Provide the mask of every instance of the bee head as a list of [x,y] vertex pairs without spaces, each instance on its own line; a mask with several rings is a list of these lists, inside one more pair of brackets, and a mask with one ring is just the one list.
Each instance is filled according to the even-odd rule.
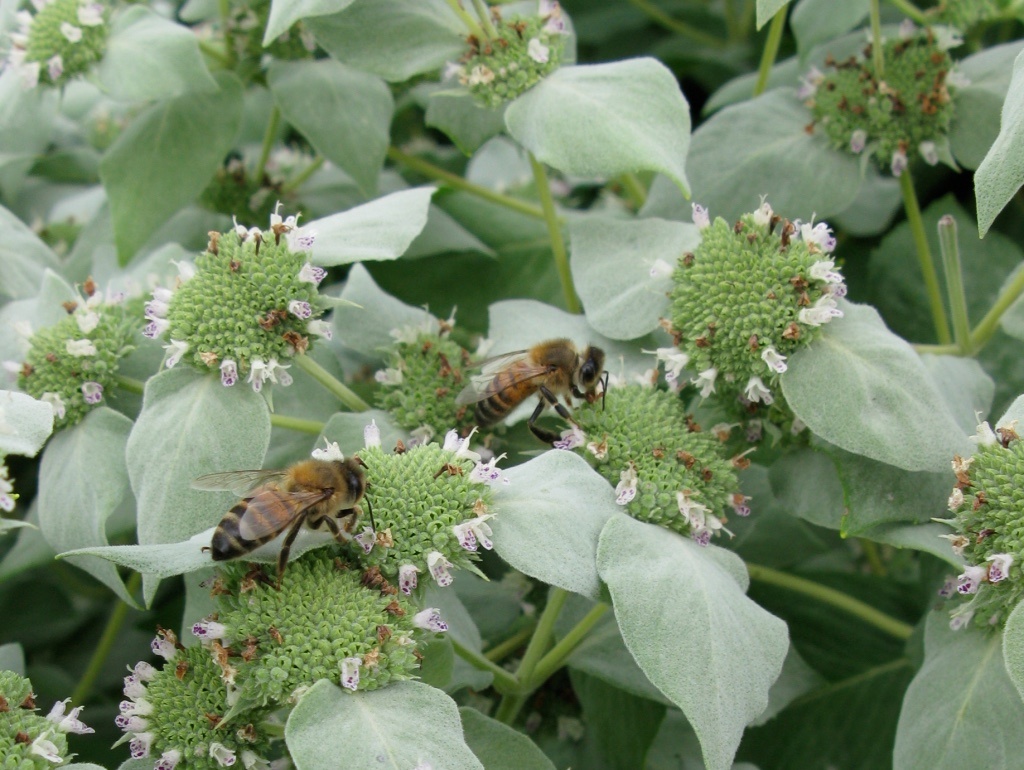
[[594,390],[602,375],[605,358],[605,354],[603,350],[594,346],[588,346],[582,354],[582,363],[578,369],[576,377],[577,381],[576,386],[581,393],[585,394]]

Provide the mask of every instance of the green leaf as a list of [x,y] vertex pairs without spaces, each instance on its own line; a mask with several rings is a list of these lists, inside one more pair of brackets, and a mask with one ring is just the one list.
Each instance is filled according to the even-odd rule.
[[263,39],[263,45],[268,46],[278,37],[289,29],[296,22],[302,19],[332,14],[343,10],[351,4],[353,0],[272,0],[270,13]]
[[830,0],[801,0],[796,5],[790,18],[790,25],[800,51],[805,53],[818,45],[829,41],[854,29],[869,15],[869,0],[849,0],[838,4]]
[[134,6],[125,9],[113,19],[105,53],[97,68],[98,84],[105,93],[115,99],[125,101],[142,101],[172,98],[188,93],[218,91],[218,85],[207,69],[199,49],[198,39],[190,29],[175,23],[142,6]]
[[1005,668],[1020,697],[1024,700],[1024,602],[1018,604],[1007,619],[1003,634],[1003,655]]
[[992,406],[995,388],[994,382],[978,362],[972,359],[955,356],[942,356],[925,354],[921,356],[922,362],[929,371],[932,381],[939,392],[945,399],[951,413],[963,431],[973,434],[976,430],[979,414],[988,414]]
[[463,706],[459,710],[464,730],[466,743],[487,770],[554,770],[555,767],[539,748],[524,734],[496,720],[490,718],[473,708]]
[[767,23],[781,10],[789,3],[789,0],[756,0],[756,9],[757,29],[759,30]]
[[477,103],[469,92],[454,92],[438,85],[428,98],[425,117],[426,124],[445,133],[465,155],[470,156],[474,153],[489,139],[502,133],[505,127],[504,108],[486,108]]
[[674,75],[658,61],[647,57],[604,64],[562,67],[507,106],[505,121],[509,134],[544,163],[567,174],[590,176],[612,176],[635,171],[661,171],[688,194],[689,188],[684,167],[690,135],[689,107]]
[[468,31],[444,0],[356,0],[338,13],[306,20],[306,24],[314,33],[319,44],[334,58],[365,71],[377,74],[391,82],[401,82],[420,74],[440,69],[448,61],[458,59],[467,49],[465,38]]
[[763,725],[770,721],[796,699],[824,685],[826,681],[804,661],[793,645],[790,645],[780,674],[769,692],[769,703],[764,712],[752,722],[751,726]]
[[1007,426],[1015,420],[1019,422],[1024,422],[1024,394],[1016,398],[1010,405],[996,423],[994,427],[1000,427]]
[[[38,502],[40,523],[43,534],[55,551],[60,552],[82,547],[107,545],[106,523],[130,490],[125,451],[132,423],[127,417],[107,407],[101,407],[90,412],[80,424],[60,432],[52,439],[41,460]],[[106,585],[128,604],[136,605],[112,563],[90,557],[73,557],[70,561]]]
[[371,260],[393,260],[401,256],[426,225],[429,205],[436,188],[430,187],[419,187],[390,194],[354,208],[305,224],[302,229],[316,234],[312,260],[316,265],[331,266]]
[[457,705],[441,691],[416,681],[404,681],[377,690],[352,693],[343,691],[328,681],[320,680],[300,699],[289,716],[285,728],[285,740],[297,770],[335,770],[342,756],[347,767],[387,770],[406,770],[422,763],[447,770],[483,770],[483,767],[463,741]]
[[220,90],[213,93],[191,93],[155,105],[134,119],[107,151],[100,163],[100,174],[109,197],[120,264],[125,265],[149,237],[179,209],[196,199],[233,146],[242,116],[242,86],[230,73],[221,73],[216,77]]
[[822,136],[807,134],[806,127],[813,120],[793,89],[775,89],[752,100],[725,108],[700,126],[693,136],[688,165],[696,201],[708,207],[711,217],[721,216],[730,221],[757,208],[759,195],[765,195],[775,211],[790,219],[826,218],[845,209],[856,199],[861,177],[858,160],[851,154],[834,151]]
[[9,643],[0,645],[0,671],[12,671],[23,676],[25,669],[25,664],[24,653],[19,643]]
[[202,375],[183,366],[161,372],[147,381],[142,410],[128,439],[127,451],[129,478],[138,503],[138,536],[140,544],[176,543],[216,524],[235,498],[226,493],[212,493],[192,489],[190,485],[197,476],[212,472],[260,468],[269,443],[270,423],[266,401],[243,384],[233,388],[225,388],[216,377]]
[[700,233],[695,225],[657,219],[625,220],[610,219],[605,215],[592,215],[574,219],[570,225],[571,241],[571,267],[576,288],[585,309],[587,320],[594,329],[612,339],[627,340],[642,336],[657,328],[661,317],[666,316],[669,305],[668,293],[672,286],[671,275],[652,270],[658,260],[669,270],[674,269],[681,255],[696,248],[700,242]]
[[819,338],[789,358],[789,369],[781,378],[782,391],[795,414],[817,435],[846,450],[910,471],[945,471],[953,454],[970,455],[972,445],[966,433],[957,423],[944,398],[937,391],[925,366],[909,344],[889,331],[873,308],[844,302],[840,303],[845,316],[825,325]]
[[970,81],[967,86],[957,89],[954,98],[956,110],[951,123],[949,133],[950,147],[958,163],[968,169],[977,169],[989,151],[1000,131],[1000,116],[1014,70],[1014,60],[1022,49],[1022,44],[1018,41],[984,49],[957,62],[956,69]]
[[956,632],[950,630],[947,612],[936,611],[928,615],[925,628],[925,660],[907,690],[900,716],[894,753],[893,770],[920,768],[939,770],[968,767],[1013,768],[1024,753],[1024,733],[1020,729],[1024,716],[1024,705],[1005,668],[1002,650],[1003,634],[996,632],[982,633],[972,627]]
[[516,570],[552,585],[595,599],[600,598],[600,582],[595,560],[600,533],[609,519],[624,515],[614,501],[614,494],[608,482],[589,466],[585,460],[572,452],[552,450],[504,472],[510,483],[493,485],[495,518],[491,521],[495,551]]
[[389,130],[394,108],[394,101],[387,86],[379,77],[351,68],[331,59],[289,62],[277,61],[270,66],[267,76],[269,87],[284,117],[308,140],[315,150],[349,174],[363,193],[369,195],[375,192],[389,142]]
[[[780,504],[793,515],[820,526],[835,529],[840,529],[844,502],[844,493],[834,460],[819,449],[804,448],[784,454],[769,467],[768,474],[772,492]],[[806,479],[814,479],[814,484],[808,484]]]
[[746,598],[733,573],[744,569],[737,556],[714,548],[705,548],[664,529],[623,516],[611,517],[601,536],[598,554],[598,568],[611,593],[624,641],[647,677],[683,711],[700,739],[705,762],[710,770],[726,770],[730,766],[746,725],[766,710],[770,687],[780,673],[789,643],[785,624]]
[[959,572],[963,567],[963,560],[952,552],[948,540],[941,539],[941,535],[950,533],[949,527],[943,524],[933,522],[925,524],[895,524],[883,525],[871,531],[870,538],[876,542],[891,545],[897,548],[906,548],[929,553],[955,567]]
[[432,315],[425,310],[407,305],[379,288],[363,265],[355,264],[349,273],[348,280],[339,297],[357,305],[344,305],[335,309],[332,321],[335,337],[346,347],[376,360],[382,359],[384,353],[395,341],[390,334],[391,330],[407,326],[416,326],[431,321]]
[[36,160],[44,153],[54,134],[57,122],[59,95],[56,91],[41,88],[25,89],[19,73],[12,67],[5,67],[0,76],[0,189],[7,200],[15,196]]
[[[478,653],[482,652],[483,645],[481,636],[473,617],[453,590],[446,590],[432,584],[427,587],[420,606],[437,608],[449,629],[443,637],[454,660],[449,662],[448,671],[448,678],[441,682],[430,682],[450,693],[467,687],[474,691],[479,692],[487,689],[493,681],[493,676],[490,672],[479,670],[472,666],[460,656],[454,654],[451,642],[456,641],[464,647]],[[460,575],[457,583],[463,582],[463,575]]]
[[20,528],[13,545],[0,562],[0,581],[8,581],[28,570],[52,563],[54,552],[46,541],[38,527],[38,511],[37,498],[30,505],[24,519],[28,526]]
[[23,299],[33,297],[38,293],[46,270],[57,270],[59,263],[55,254],[31,229],[6,208],[0,205],[0,225],[4,232],[3,242],[0,246],[0,298]]
[[864,170],[864,177],[853,202],[840,212],[830,216],[828,223],[849,235],[860,237],[869,237],[879,235],[888,231],[896,215],[902,208],[902,196],[898,180],[892,177],[880,174],[873,164],[868,164]]
[[1000,132],[976,172],[974,181],[977,203],[980,235],[984,236],[998,215],[1012,198],[1024,182],[1024,50],[1014,60],[1013,73],[1002,111]]
[[3,455],[14,454],[34,457],[53,431],[53,407],[48,403],[39,401],[26,394],[16,391],[0,390],[0,459]]

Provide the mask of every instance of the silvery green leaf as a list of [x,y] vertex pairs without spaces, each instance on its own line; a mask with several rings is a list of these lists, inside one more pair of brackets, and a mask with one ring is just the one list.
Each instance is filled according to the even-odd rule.
[[19,643],[9,643],[0,646],[0,671],[12,671],[20,675],[24,675],[25,667],[24,653]]
[[756,0],[756,11],[757,29],[761,29],[766,24],[791,1],[789,0]]
[[1024,395],[1020,395],[1014,400],[999,419],[993,427],[1002,427],[1010,425],[1014,421],[1024,423]]
[[0,458],[8,453],[34,457],[53,431],[53,408],[49,403],[37,400],[29,395],[16,391],[0,390]]
[[487,108],[477,103],[468,91],[449,89],[442,86],[432,92],[428,98],[425,117],[426,124],[444,132],[465,155],[472,155],[489,139],[502,133],[505,127],[504,116],[504,107],[496,108]]
[[387,770],[409,770],[420,763],[447,770],[484,770],[482,766],[464,742],[457,705],[440,690],[415,681],[402,681],[374,691],[347,692],[323,679],[303,695],[290,714],[285,727],[285,741],[297,770],[336,770],[341,756],[348,767]]
[[1008,89],[1015,72],[1014,61],[1022,50],[1022,42],[1016,41],[985,48],[958,61],[955,70],[969,81],[967,85],[956,89],[954,97],[955,110],[949,130],[950,147],[959,164],[969,169],[977,169],[988,153],[1001,130],[1001,113],[1008,95]]
[[509,134],[544,163],[567,174],[586,176],[612,176],[633,171],[658,171],[669,177],[684,191],[690,190],[684,167],[690,135],[689,107],[674,75],[663,64],[652,58],[638,58],[603,64],[561,67],[511,103],[505,111],[505,121]]
[[[33,165],[45,152],[53,137],[57,123],[59,93],[52,89],[25,89],[20,75],[14,67],[5,67],[0,74],[0,189],[7,200],[16,195]],[[11,15],[16,10],[16,6],[11,8]],[[9,290],[0,290],[4,295]]]
[[[788,646],[787,626],[746,597],[734,573],[746,571],[738,557],[720,549],[706,548],[667,530],[623,516],[611,517],[601,536],[598,552],[598,570],[611,593],[623,639],[646,676],[684,712],[699,738],[708,770],[728,770],[746,726],[768,707],[768,692],[781,671]],[[730,569],[724,566],[730,560],[735,563]]]
[[611,486],[578,455],[565,450],[553,450],[504,471],[510,483],[493,485],[495,519],[491,520],[495,550],[508,563],[521,572],[555,586],[595,599],[600,598],[600,584],[596,562],[597,544],[602,529],[610,518],[624,515],[616,504]]
[[936,610],[927,616],[924,639],[924,661],[907,690],[899,720],[893,757],[893,770],[952,770],[965,767],[1010,768],[1018,764],[1017,758],[1024,755],[1024,733],[1018,728],[1024,721],[1024,704],[1006,669],[1002,650],[1004,634],[996,631],[986,634],[970,627],[957,631],[950,630],[948,613]]
[[784,661],[781,673],[769,691],[769,702],[764,712],[751,723],[751,727],[766,724],[798,697],[826,685],[826,681],[819,673],[809,666],[799,654],[795,647],[791,645]]
[[829,41],[854,29],[869,15],[869,0],[847,0],[847,2],[835,3],[830,0],[801,0],[796,5],[790,18],[790,25],[800,51],[805,52],[822,43]]
[[781,378],[782,390],[791,408],[813,433],[846,450],[910,471],[945,471],[953,454],[970,455],[972,444],[936,388],[926,367],[909,344],[889,331],[873,307],[839,301],[844,315],[823,326],[820,337],[790,357],[788,370]]
[[[421,606],[437,608],[448,628],[443,637],[456,641],[464,647],[477,653],[481,653],[483,645],[482,638],[474,620],[454,590],[443,589],[432,583],[426,588]],[[453,668],[449,680],[437,685],[450,693],[466,687],[478,692],[486,690],[493,680],[493,675],[489,672],[476,669],[464,660],[461,656],[455,655]],[[461,574],[457,582],[462,582]]]
[[995,385],[992,379],[975,359],[956,356],[941,356],[925,354],[921,356],[921,361],[929,372],[933,383],[945,401],[951,413],[958,424],[965,432],[974,433],[978,423],[978,414],[987,415],[991,408],[995,391]]
[[20,527],[13,546],[0,561],[0,581],[7,581],[29,570],[51,563],[55,554],[38,528],[38,509],[37,500],[33,500],[24,519],[28,526]]
[[22,362],[29,349],[28,339],[20,329],[25,326],[31,331],[55,324],[66,314],[62,306],[63,301],[75,301],[76,293],[60,275],[47,268],[43,274],[41,284],[35,297],[11,301],[0,307],[0,361]]
[[37,296],[46,271],[58,269],[58,260],[52,250],[27,226],[5,207],[0,206],[0,225],[3,229],[5,236],[0,247],[0,298],[24,299]]
[[301,19],[338,13],[352,4],[353,0],[272,0],[270,13],[263,39],[263,45],[268,46],[278,37],[287,31],[293,24]]
[[922,524],[906,524],[897,523],[880,526],[871,531],[870,539],[876,542],[891,545],[898,548],[906,548],[929,553],[948,563],[958,571],[962,571],[964,563],[962,558],[953,553],[948,540],[940,537],[950,533],[950,528],[944,524],[933,522]]
[[466,743],[487,770],[554,770],[555,766],[551,762],[529,737],[515,729],[485,715],[473,708],[463,706],[459,711],[463,726]]
[[1024,602],[1017,605],[1008,618],[1003,633],[1003,655],[1005,668],[1020,697],[1024,700]]
[[358,261],[391,260],[399,258],[425,227],[430,200],[437,188],[419,187],[390,194],[349,210],[311,222],[303,226],[304,231],[316,233],[316,241],[312,250],[312,262],[324,266],[347,264]]
[[26,528],[36,529],[35,525],[23,520],[0,518],[0,536],[6,535],[7,533],[17,529]]
[[1000,132],[978,168],[974,179],[977,202],[979,230],[983,237],[997,216],[1024,183],[1024,100],[1024,50],[1014,60],[1012,79],[1002,109]]
[[[106,523],[128,493],[129,487],[125,450],[132,423],[129,418],[105,406],[90,411],[79,424],[61,431],[51,440],[42,458],[38,499],[40,526],[44,536],[55,551],[60,552],[82,547],[107,545]],[[75,557],[68,560],[107,586],[129,605],[136,605],[115,568],[110,562],[91,558]]]
[[598,214],[575,219],[570,223],[571,243],[571,267],[575,285],[585,309],[587,320],[596,331],[616,340],[630,340],[649,333],[658,327],[659,319],[668,314],[672,272],[681,255],[696,248],[700,242],[699,229],[694,225],[657,219],[615,220]]

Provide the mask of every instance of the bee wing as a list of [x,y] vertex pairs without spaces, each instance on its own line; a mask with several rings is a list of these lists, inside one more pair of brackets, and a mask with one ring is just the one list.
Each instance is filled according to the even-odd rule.
[[278,469],[259,469],[257,470],[237,470],[203,475],[195,479],[191,485],[193,489],[208,491],[229,491],[241,497],[269,482],[282,479],[287,471]]
[[529,351],[525,349],[502,354],[477,361],[470,364],[463,368],[470,370],[479,368],[486,373],[493,373],[509,365],[514,361],[525,357]]
[[[244,498],[245,509],[239,519],[239,534],[242,539],[249,541],[260,541],[276,535],[284,530],[302,513],[327,498],[329,494],[324,490],[316,490],[283,492],[274,488],[256,489],[251,497]],[[282,516],[282,508],[286,515]]]
[[512,377],[502,378],[499,383],[496,379],[494,373],[481,375],[472,379],[469,385],[460,392],[456,399],[456,405],[465,405],[480,402],[499,392],[507,390],[523,382],[550,374],[550,367],[534,365],[522,365],[516,367]]

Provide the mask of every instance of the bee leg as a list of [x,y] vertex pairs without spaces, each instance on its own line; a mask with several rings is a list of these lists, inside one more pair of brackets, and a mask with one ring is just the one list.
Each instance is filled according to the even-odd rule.
[[300,515],[291,526],[283,542],[278,556],[277,565],[277,576],[276,589],[280,589],[282,577],[289,557],[291,547],[306,519],[306,515]]
[[[321,521],[331,533],[335,540],[340,544],[345,544],[347,541],[340,528],[337,519],[330,517],[324,517]],[[338,518],[342,518],[348,513],[345,511],[340,511]]]
[[372,508],[372,506],[368,497],[364,495],[363,499],[365,502],[367,507],[372,528],[376,531],[377,529],[374,519]]
[[540,440],[548,445],[552,445],[561,438],[560,434],[537,425],[536,422],[547,404],[553,406],[560,415],[572,422],[571,413],[561,404],[547,387],[540,387],[541,397],[534,411],[528,421],[528,426],[531,432]]
[[601,396],[602,402],[602,410],[606,409],[605,408],[605,400],[610,376],[609,372],[605,371],[602,380],[602,392]]

